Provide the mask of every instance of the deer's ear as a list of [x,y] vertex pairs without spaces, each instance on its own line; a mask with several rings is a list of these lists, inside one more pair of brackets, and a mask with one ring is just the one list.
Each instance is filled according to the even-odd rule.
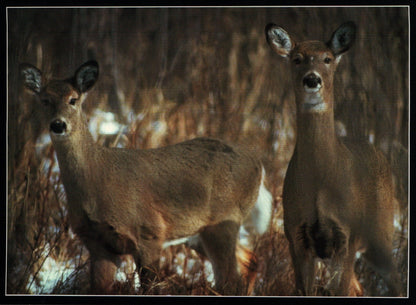
[[336,56],[340,55],[348,50],[353,44],[355,40],[356,32],[356,26],[354,22],[350,21],[343,24],[333,33],[331,38],[327,44],[328,46],[333,52]]
[[265,29],[266,39],[271,48],[278,54],[283,57],[287,57],[290,53],[294,46],[294,42],[285,30],[281,28],[276,25],[271,23],[267,25]]
[[90,90],[97,80],[98,78],[99,71],[99,67],[97,62],[92,60],[85,63],[78,68],[79,69],[75,72],[74,81],[74,86],[82,93],[86,92],[86,91]]
[[42,75],[40,70],[31,64],[23,63],[24,64],[20,64],[19,68],[20,72],[20,79],[25,87],[32,91],[36,93],[39,93],[41,88],[41,83]]

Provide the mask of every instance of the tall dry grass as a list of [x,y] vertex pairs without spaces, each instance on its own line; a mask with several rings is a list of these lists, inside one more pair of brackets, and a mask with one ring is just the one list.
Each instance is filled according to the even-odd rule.
[[[354,20],[359,28],[357,44],[342,59],[336,77],[336,118],[344,124],[349,136],[371,138],[390,160],[397,184],[397,228],[394,253],[402,276],[404,295],[407,287],[408,253],[407,193],[408,165],[407,158],[408,136],[408,24],[406,8],[265,8],[145,9],[8,9],[8,180],[7,229],[7,294],[21,293],[88,294],[88,252],[68,226],[65,195],[51,144],[40,140],[45,138],[42,116],[32,98],[20,88],[18,78],[18,63],[30,62],[45,72],[45,76],[67,77],[84,61],[95,58],[100,64],[100,80],[87,99],[84,110],[90,117],[97,108],[114,113],[118,121],[127,126],[126,131],[116,136],[97,138],[100,143],[141,149],[166,145],[199,136],[212,136],[256,149],[266,168],[269,187],[274,197],[273,223],[268,232],[256,240],[253,246],[258,259],[258,273],[253,295],[291,295],[295,286],[287,242],[282,231],[282,207],[280,199],[285,171],[293,150],[296,135],[294,99],[287,68],[284,62],[270,51],[265,41],[263,30],[267,22],[276,22],[299,39],[328,39],[333,30],[343,21]],[[187,294],[214,295],[209,278],[210,271],[203,258],[183,246],[175,246],[163,251],[158,273],[147,291],[137,288],[131,266],[127,265],[125,280],[117,283],[119,294]],[[360,258],[356,265],[356,272],[368,295],[384,294],[384,286],[381,280]],[[50,287],[46,287],[46,266],[65,275]]]

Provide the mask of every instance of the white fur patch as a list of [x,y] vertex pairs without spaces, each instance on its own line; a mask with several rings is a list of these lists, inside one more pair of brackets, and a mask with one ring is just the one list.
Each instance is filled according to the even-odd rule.
[[335,64],[339,64],[339,63],[341,59],[342,55],[341,53],[340,55],[336,56],[335,62],[337,63]]
[[164,249],[170,246],[182,244],[186,242],[192,238],[194,236],[189,236],[191,237],[185,237],[177,239],[166,241],[164,242],[162,246],[163,248]]
[[323,100],[322,95],[318,92],[314,92],[312,93],[307,93],[305,96],[304,101],[302,105],[302,110],[305,112],[323,112],[327,110],[327,105]]
[[265,176],[265,171],[263,167],[262,172],[262,177],[257,200],[250,214],[247,218],[243,224],[244,227],[247,232],[252,233],[262,234],[266,232],[270,223],[272,211],[272,206],[273,198],[270,192],[266,188],[264,184]]

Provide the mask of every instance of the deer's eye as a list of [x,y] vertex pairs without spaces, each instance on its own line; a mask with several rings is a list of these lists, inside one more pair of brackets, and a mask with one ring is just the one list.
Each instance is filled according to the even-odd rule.
[[50,100],[46,98],[42,98],[41,101],[42,104],[46,106],[50,104]]
[[71,98],[69,102],[70,105],[75,105],[77,100],[76,98]]
[[293,60],[293,62],[295,65],[299,65],[300,64],[302,60],[300,56],[296,56]]
[[329,64],[332,60],[330,57],[326,57],[324,60],[325,65],[326,64]]

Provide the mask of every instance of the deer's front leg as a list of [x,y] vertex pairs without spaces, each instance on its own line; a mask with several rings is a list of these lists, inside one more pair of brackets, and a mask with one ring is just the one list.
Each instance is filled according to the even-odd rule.
[[329,262],[328,266],[330,277],[327,284],[325,288],[329,295],[344,296],[349,296],[352,291],[352,285],[355,285],[354,265],[355,257],[355,251],[349,249],[350,253],[341,253],[332,258]]
[[115,278],[115,274],[120,263],[120,258],[116,255],[112,254],[107,251],[103,249],[94,249],[90,250],[91,270],[90,268],[91,282],[91,289],[92,293],[97,294],[110,294],[114,293],[113,289]]
[[158,294],[158,292],[153,288],[155,288],[154,284],[158,278],[159,268],[159,261],[163,243],[161,238],[149,238],[142,234],[141,238],[138,243],[137,247],[137,251],[134,256],[134,258],[140,281],[140,285],[142,294]]
[[312,252],[304,247],[304,241],[298,237],[288,237],[289,241],[289,248],[295,273],[296,290],[295,293],[297,295],[315,295],[315,291],[313,289],[314,285],[315,267],[315,260],[312,254]]

